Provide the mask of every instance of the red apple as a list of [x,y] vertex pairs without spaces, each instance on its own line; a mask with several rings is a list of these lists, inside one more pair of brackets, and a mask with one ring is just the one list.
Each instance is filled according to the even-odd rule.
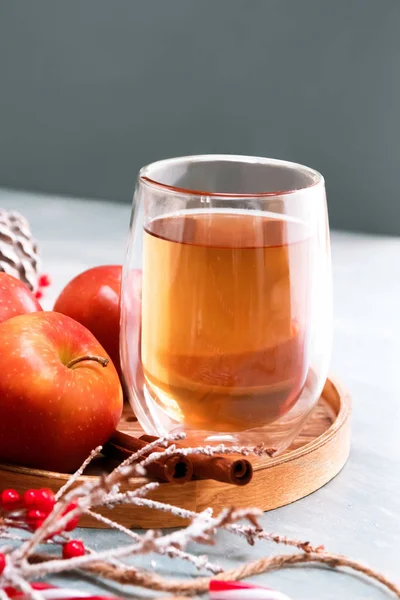
[[122,412],[122,392],[117,372],[104,349],[87,329],[69,317],[53,312],[41,312],[14,317],[0,324],[0,461],[65,472],[70,472],[76,469],[96,446],[103,444],[115,430]]
[[14,277],[0,271],[0,323],[12,317],[22,314],[41,311],[42,309],[38,301],[26,285],[22,282]]
[[110,356],[120,376],[121,374],[119,353],[120,295],[122,268],[119,264],[92,268],[80,274],[68,283],[59,296],[54,307],[55,311],[66,315],[74,319],[90,330]]

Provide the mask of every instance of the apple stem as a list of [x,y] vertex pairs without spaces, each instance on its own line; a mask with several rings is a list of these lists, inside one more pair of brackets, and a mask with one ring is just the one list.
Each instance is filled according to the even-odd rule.
[[100,364],[104,367],[106,367],[110,361],[109,360],[108,358],[104,358],[99,356],[91,355],[85,355],[71,360],[66,366],[67,368],[71,368],[77,364],[78,363],[85,361],[92,361],[96,362]]

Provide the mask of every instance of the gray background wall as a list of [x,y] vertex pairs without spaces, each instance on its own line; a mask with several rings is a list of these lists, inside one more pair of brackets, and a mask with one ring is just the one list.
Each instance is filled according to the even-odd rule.
[[163,157],[190,153],[223,152],[272,156],[302,162],[321,170],[327,179],[331,223],[334,227],[400,234],[400,205],[398,180],[400,153],[400,0],[133,0],[0,0],[0,185],[4,186],[130,202],[136,173],[141,165]]

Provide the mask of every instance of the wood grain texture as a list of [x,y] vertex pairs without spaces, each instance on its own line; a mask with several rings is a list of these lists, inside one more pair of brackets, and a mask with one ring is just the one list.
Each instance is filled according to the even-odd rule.
[[[253,462],[254,473],[252,482],[246,486],[240,487],[208,480],[191,481],[183,485],[164,483],[148,497],[192,510],[199,511],[211,506],[217,512],[225,506],[247,507],[254,506],[267,511],[293,502],[311,493],[326,484],[342,469],[348,457],[350,446],[351,399],[345,388],[331,377],[326,383],[319,402],[291,447],[282,455],[271,459],[267,457]],[[68,476],[63,474],[8,465],[0,465],[0,485],[2,489],[11,487],[23,491],[29,488],[48,487],[56,491],[64,484]],[[181,526],[184,522],[180,518],[148,509],[121,506],[109,511],[103,511],[127,527],[142,528],[160,528]],[[81,476],[80,481],[86,480],[99,472],[110,469],[111,465],[103,460],[99,460],[91,468],[91,475]],[[123,489],[135,489],[147,480],[142,478],[133,478]],[[85,527],[99,527],[98,523],[85,516],[81,524]]]

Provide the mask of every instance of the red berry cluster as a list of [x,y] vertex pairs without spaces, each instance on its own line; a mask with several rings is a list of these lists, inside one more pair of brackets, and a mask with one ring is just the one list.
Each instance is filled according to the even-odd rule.
[[[43,523],[54,507],[56,500],[52,491],[46,488],[42,488],[39,490],[27,490],[22,496],[15,490],[4,490],[0,495],[0,511],[9,519],[19,523],[23,522],[30,531],[36,531]],[[71,540],[63,544],[63,558],[74,558],[85,555],[85,547],[82,542],[75,540]],[[52,536],[68,531],[71,531],[77,527],[79,522],[79,515],[69,520],[63,529],[52,534]],[[76,509],[78,506],[77,502],[70,502],[62,514],[64,516]],[[4,553],[0,552],[0,576],[3,572],[6,565],[6,558]]]
[[33,531],[37,530],[43,523],[46,518],[53,509],[55,502],[54,493],[49,489],[44,488],[40,489],[29,489],[21,496],[15,489],[7,489],[3,491],[0,497],[0,505],[2,512],[6,514],[8,518],[18,521],[24,521],[28,528]]
[[[41,489],[29,489],[21,496],[15,489],[6,489],[0,495],[0,511],[9,519],[19,523],[23,522],[28,529],[35,532],[43,523],[47,517],[53,510],[55,503],[54,493],[49,489],[43,488]],[[63,558],[71,558],[81,556],[85,554],[85,549],[83,543],[74,539],[63,544]],[[79,520],[79,516],[75,516],[68,521],[62,530],[55,532],[53,536],[66,532],[70,532],[78,526]],[[71,502],[62,513],[63,517],[78,507],[77,502]],[[4,571],[6,560],[4,553],[0,553],[0,575]]]

